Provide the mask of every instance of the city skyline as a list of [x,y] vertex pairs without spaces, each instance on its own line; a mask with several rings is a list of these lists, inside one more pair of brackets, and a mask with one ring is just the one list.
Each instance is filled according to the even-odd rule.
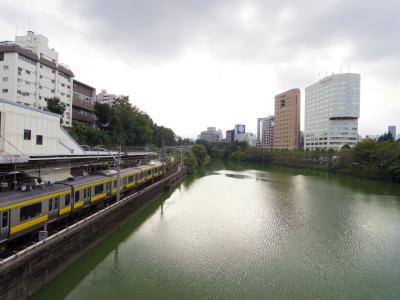
[[[350,4],[343,1],[332,1],[327,4],[319,4],[309,1],[279,4],[274,1],[263,2],[259,1],[203,2],[188,1],[182,6],[177,2],[145,4],[137,1],[121,4],[109,3],[105,1],[65,1],[47,2],[42,6],[31,6],[27,0],[4,4],[0,13],[0,40],[13,40],[16,32],[20,35],[30,29],[49,38],[50,46],[60,53],[60,60],[70,66],[80,80],[100,90],[105,89],[120,94],[129,94],[131,102],[151,115],[157,123],[171,128],[180,136],[194,138],[207,124],[226,130],[238,123],[246,124],[249,132],[256,132],[256,117],[271,115],[274,110],[274,96],[291,88],[301,88],[301,129],[304,130],[304,88],[326,75],[348,71],[361,74],[361,108],[358,132],[363,136],[367,134],[377,135],[386,131],[388,125],[399,125],[400,105],[396,103],[400,90],[398,75],[393,72],[400,63],[400,58],[397,52],[398,21],[394,14],[400,7],[394,0],[382,5],[369,1],[356,1]],[[316,8],[311,16],[301,8],[310,5]],[[360,9],[363,13],[357,15],[357,21],[347,17]],[[116,16],[126,16],[130,17],[122,20]],[[303,26],[294,26],[299,21]],[[371,28],[370,19],[375,21]]]

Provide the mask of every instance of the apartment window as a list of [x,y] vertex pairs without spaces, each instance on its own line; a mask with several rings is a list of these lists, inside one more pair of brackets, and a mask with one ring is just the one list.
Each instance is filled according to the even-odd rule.
[[38,145],[42,145],[43,143],[43,136],[41,135],[37,135],[36,138],[36,144]]
[[43,66],[44,65],[40,64],[40,68],[43,68]]
[[39,96],[39,99],[42,99],[42,96]]
[[7,82],[8,81],[8,77],[3,77],[3,82]]
[[3,65],[3,70],[8,70],[9,68],[9,66],[5,65],[4,67]]
[[43,86],[39,85],[39,89],[42,89],[42,87]]
[[3,88],[2,93],[8,93],[8,89],[4,89]]
[[4,61],[4,53],[0,53],[0,61]]
[[54,73],[56,73],[54,69],[53,68],[52,73],[56,74]]
[[51,92],[54,93],[55,91],[56,90],[52,89]]
[[43,79],[43,76],[42,75],[38,76],[41,78],[39,79]]
[[29,70],[25,70],[26,74],[30,74],[31,72]]
[[64,87],[65,87],[65,84],[62,83],[61,86]]
[[21,90],[17,90],[17,94],[20,94],[21,96],[22,92]]
[[31,130],[24,129],[24,140],[31,140]]
[[25,84],[29,86],[30,84],[30,82],[29,81],[25,81]]
[[70,87],[71,86],[67,85],[67,88],[70,89]]
[[51,80],[53,84],[54,82],[55,84],[55,80]]

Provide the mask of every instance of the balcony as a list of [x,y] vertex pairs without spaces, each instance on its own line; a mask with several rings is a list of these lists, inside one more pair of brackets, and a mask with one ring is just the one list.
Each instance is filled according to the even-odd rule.
[[94,109],[94,107],[93,102],[82,100],[81,100],[74,95],[73,100],[73,107],[82,108],[80,109],[86,110],[92,112],[96,111]]
[[96,121],[96,117],[94,113],[91,113],[83,114],[79,112],[75,111],[73,111],[72,114],[72,119],[75,121],[79,121],[89,123],[93,123]]

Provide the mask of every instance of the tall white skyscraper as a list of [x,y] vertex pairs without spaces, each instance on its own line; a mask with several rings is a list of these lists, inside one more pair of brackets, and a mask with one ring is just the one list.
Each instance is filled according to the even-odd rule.
[[305,128],[304,147],[311,150],[332,148],[338,150],[345,145],[354,146],[358,141],[358,119],[360,115],[360,75],[352,73],[345,73],[328,76],[305,89]]

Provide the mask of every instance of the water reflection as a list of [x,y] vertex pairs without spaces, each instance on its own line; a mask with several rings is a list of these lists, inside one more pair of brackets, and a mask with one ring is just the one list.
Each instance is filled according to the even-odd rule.
[[303,172],[284,169],[263,168],[257,169],[248,165],[224,165],[219,163],[208,168],[198,177],[190,177],[175,191],[139,216],[140,221],[134,219],[123,227],[39,293],[36,298],[75,299],[125,299],[129,298],[150,299],[204,298],[216,299],[347,298],[399,298],[400,259],[397,252],[400,247],[400,233],[399,186],[322,174],[309,176]]

